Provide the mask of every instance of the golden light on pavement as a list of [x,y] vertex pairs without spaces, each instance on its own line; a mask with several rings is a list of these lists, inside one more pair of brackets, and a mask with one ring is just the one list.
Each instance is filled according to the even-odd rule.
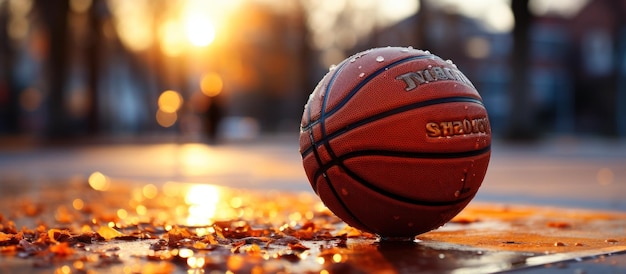
[[220,198],[220,190],[217,186],[200,184],[198,185],[191,185],[188,190],[185,196],[185,203],[189,206],[188,211],[188,216],[186,221],[188,225],[210,225],[213,221]]
[[202,176],[220,174],[226,174],[233,173],[236,168],[231,164],[235,161],[234,156],[230,155],[220,154],[218,150],[203,144],[191,143],[189,144],[185,144],[180,146],[178,163],[180,163],[180,173],[185,176]]
[[143,196],[149,199],[153,199],[157,196],[158,192],[158,188],[153,184],[148,184],[144,186],[143,185],[142,192]]
[[109,178],[100,172],[94,172],[89,176],[88,181],[89,185],[94,189],[100,191],[107,191],[110,186],[110,182]]
[[220,94],[223,88],[223,83],[222,79],[219,74],[215,73],[206,73],[202,78],[200,84],[201,89],[202,93],[206,95],[207,96],[212,97],[216,96]]

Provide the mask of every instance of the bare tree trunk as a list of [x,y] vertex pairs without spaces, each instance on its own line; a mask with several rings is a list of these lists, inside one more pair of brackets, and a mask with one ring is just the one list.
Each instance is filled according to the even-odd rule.
[[47,28],[49,48],[45,68],[49,99],[48,106],[47,129],[46,136],[52,138],[60,138],[67,137],[70,129],[68,127],[67,114],[64,107],[65,101],[65,91],[67,74],[68,56],[68,20],[69,0],[58,0],[54,1],[46,0],[37,0],[35,3],[38,14],[41,17],[43,26]]
[[510,91],[510,108],[509,127],[507,131],[507,137],[513,140],[529,140],[538,137],[533,127],[533,121],[535,113],[534,107],[531,103],[530,98],[529,72],[530,62],[529,38],[532,16],[528,8],[528,0],[512,0],[512,9],[515,20],[515,26],[513,30],[513,48],[511,62],[512,60],[512,74],[513,74]]
[[615,70],[616,79],[615,83],[616,97],[614,108],[615,108],[616,129],[616,133],[619,138],[626,139],[626,108],[624,107],[626,104],[626,19],[623,15],[625,8],[623,1],[611,1],[615,16],[617,20],[617,25],[614,32],[615,46],[615,55],[614,57],[617,63],[615,66]]
[[[18,89],[17,84],[14,79],[13,72],[15,51],[12,45],[12,41],[8,35],[8,21],[9,17],[8,12],[8,2],[6,1],[0,3],[0,67],[0,85],[2,85],[3,80],[5,85],[0,87],[0,96],[5,97],[0,99],[0,133],[7,133],[12,134],[18,132],[19,107],[17,98],[18,96]],[[6,92],[6,94],[1,94],[2,92]]]
[[95,135],[100,131],[99,108],[99,102],[98,98],[99,88],[99,77],[101,73],[101,63],[103,51],[101,49],[103,41],[102,24],[103,26],[103,17],[106,10],[106,3],[102,0],[94,0],[89,11],[89,25],[88,44],[86,52],[87,81],[87,86],[90,102],[87,117],[87,130],[89,134]]

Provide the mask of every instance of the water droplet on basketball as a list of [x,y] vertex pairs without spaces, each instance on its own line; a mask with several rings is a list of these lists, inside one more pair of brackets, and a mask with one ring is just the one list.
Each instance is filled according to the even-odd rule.
[[329,71],[331,71],[335,70],[337,66],[335,64],[332,64],[331,66],[330,64]]
[[361,72],[359,75],[360,78],[364,77],[365,73]]
[[350,58],[350,63],[354,63],[356,61],[356,57],[351,59]]
[[468,106],[464,106],[464,108],[466,111],[469,107]]
[[400,50],[402,51],[401,52],[405,53],[408,52],[409,52],[409,48],[404,48]]
[[454,196],[454,197],[458,198],[460,196],[460,192],[459,190],[455,191]]
[[424,54],[430,54],[430,51],[426,50],[425,49]]
[[377,56],[375,60],[378,62],[382,62],[386,59],[382,56]]
[[427,68],[430,69],[433,67],[432,65],[428,65]]
[[413,49],[413,47],[412,46],[408,46],[407,49]]
[[348,189],[342,188],[341,191],[342,195],[347,196],[349,194],[347,190]]
[[445,62],[449,64],[454,64],[452,60],[448,59],[445,61]]
[[362,66],[358,66],[358,69],[362,69]]

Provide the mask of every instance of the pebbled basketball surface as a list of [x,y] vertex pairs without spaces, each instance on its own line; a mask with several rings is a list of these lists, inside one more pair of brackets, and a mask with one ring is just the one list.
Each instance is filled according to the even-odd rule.
[[388,47],[374,49],[354,55],[330,70],[319,83],[311,95],[303,113],[300,137],[300,149],[306,174],[314,190],[330,210],[353,227],[385,236],[414,236],[441,226],[464,208],[475,195],[482,182],[489,162],[491,137],[487,114],[480,96],[472,84],[451,61],[446,61],[428,52],[410,48]]

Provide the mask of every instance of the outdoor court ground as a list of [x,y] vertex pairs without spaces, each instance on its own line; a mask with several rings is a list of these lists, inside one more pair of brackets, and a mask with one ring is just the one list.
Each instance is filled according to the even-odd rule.
[[626,143],[608,140],[553,139],[531,145],[494,142],[491,163],[483,185],[474,201],[452,221],[439,229],[418,236],[412,241],[387,241],[348,227],[325,208],[310,188],[301,166],[296,140],[289,135],[211,145],[186,141],[80,145],[3,147],[0,157],[0,273],[223,273],[274,273],[278,272],[317,273],[485,273],[498,272],[531,273],[624,273],[626,267]]

